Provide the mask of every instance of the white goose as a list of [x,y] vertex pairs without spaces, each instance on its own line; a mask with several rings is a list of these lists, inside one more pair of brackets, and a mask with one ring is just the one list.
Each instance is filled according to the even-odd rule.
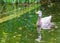
[[[39,12],[36,12],[40,18],[41,22],[40,20],[41,24],[40,24],[42,29],[51,29],[52,25],[53,25],[55,24],[51,22],[51,21],[52,16],[51,15],[43,18],[41,18],[42,16],[42,11],[37,11]],[[38,19],[37,23],[38,25],[38,21],[39,21]]]
[[55,24],[51,22],[52,15],[51,17],[51,15],[43,18],[41,18],[42,16],[42,11],[39,11],[35,13],[38,14],[37,26],[37,30],[38,34],[40,34],[36,40],[36,41],[40,42],[42,37],[41,36],[40,32],[42,28],[43,29],[51,29],[52,25],[53,25]]

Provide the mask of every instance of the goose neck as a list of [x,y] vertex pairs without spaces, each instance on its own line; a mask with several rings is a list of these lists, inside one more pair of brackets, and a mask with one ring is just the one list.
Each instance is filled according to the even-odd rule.
[[38,15],[39,18],[41,18],[41,15]]
[[41,16],[38,16],[38,19],[41,19]]

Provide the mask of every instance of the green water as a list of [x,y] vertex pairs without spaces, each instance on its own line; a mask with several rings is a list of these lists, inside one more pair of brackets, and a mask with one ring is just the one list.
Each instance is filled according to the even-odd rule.
[[[29,12],[23,15],[22,15],[19,17],[13,19],[0,24],[0,43],[38,43],[38,42],[34,40],[38,37],[38,35],[36,31],[36,25],[37,15],[35,14],[35,10],[33,10]],[[41,31],[42,37],[42,39],[40,43],[60,43],[60,12],[59,8],[60,10],[59,4],[60,6],[59,2],[58,4],[56,3],[57,4],[53,6],[55,7],[47,8],[45,9],[47,10],[42,10],[43,12],[43,17],[45,17],[49,15],[50,15],[54,16],[52,18],[52,22],[53,22],[59,27],[57,29],[53,28],[50,30],[43,30]],[[50,31],[53,30],[55,31]],[[38,7],[38,9],[39,9],[39,8]]]

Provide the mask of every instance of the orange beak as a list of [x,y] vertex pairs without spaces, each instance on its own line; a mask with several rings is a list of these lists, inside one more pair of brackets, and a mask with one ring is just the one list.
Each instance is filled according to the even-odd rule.
[[34,13],[39,14],[37,12]]

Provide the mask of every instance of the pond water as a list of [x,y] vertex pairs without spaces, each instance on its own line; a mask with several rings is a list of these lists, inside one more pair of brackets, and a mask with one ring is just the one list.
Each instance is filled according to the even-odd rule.
[[[40,7],[27,13],[22,15],[20,17],[16,17],[17,18],[12,19],[2,23],[0,23],[0,43],[38,43],[37,41],[34,40],[38,37],[38,35],[36,31],[36,20],[37,20],[37,15],[35,14],[35,10],[39,9]],[[54,7],[50,7],[50,8],[49,7],[44,10],[42,10],[43,11],[43,17],[49,16],[48,15],[52,15],[53,17],[52,17],[52,22],[54,22],[59,27],[57,29],[53,28],[51,30],[42,30],[41,33],[42,34],[42,39],[40,43],[60,43],[60,4],[59,3],[55,3]],[[3,13],[8,12],[8,11],[12,11],[13,10],[13,7],[11,7],[10,5],[6,5],[7,9],[5,9],[6,11],[4,11],[4,9],[3,9],[3,13],[0,13],[0,15],[3,15]],[[6,14],[7,16],[9,16],[9,14],[16,13],[18,14],[18,11],[15,11],[11,13]],[[16,5],[14,8],[16,8],[17,9]],[[18,7],[21,8],[21,7]],[[9,6],[9,7],[8,6]],[[52,30],[53,30],[53,31]]]

